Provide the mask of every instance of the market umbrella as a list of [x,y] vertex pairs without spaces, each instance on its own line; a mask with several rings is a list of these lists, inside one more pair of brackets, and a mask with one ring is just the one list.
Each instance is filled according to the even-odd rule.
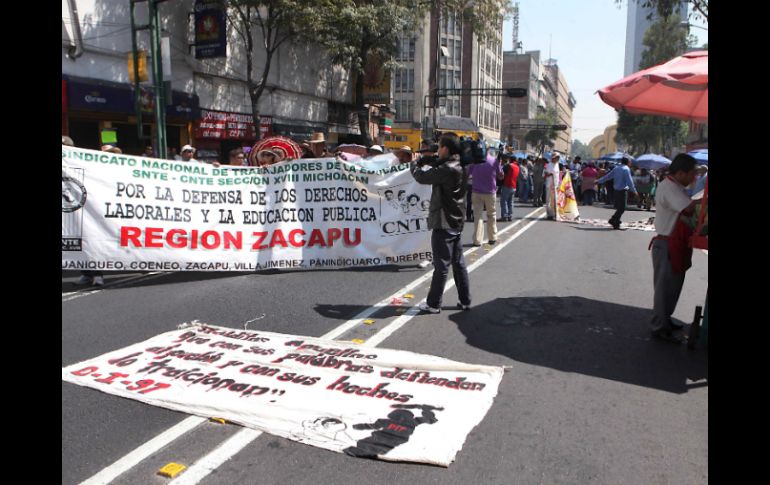
[[617,109],[625,109],[628,113],[666,116],[699,122],[708,122],[708,51],[696,51],[682,55],[667,62],[633,74],[597,91],[601,99],[607,104]]
[[258,141],[251,150],[249,154],[249,159],[250,165],[255,166],[259,165],[257,158],[260,152],[264,150],[270,150],[276,152],[281,155],[280,159],[285,160],[298,159],[302,158],[303,151],[297,142],[285,137],[279,136],[273,136]]
[[708,165],[708,149],[701,149],[688,152],[688,156],[689,155],[696,159],[697,162],[702,165]]
[[633,165],[639,168],[642,168],[650,170],[658,170],[663,168],[667,168],[672,162],[668,159],[660,155],[654,154],[644,154],[635,159]]
[[599,158],[599,160],[608,161],[619,161],[623,158],[627,158],[632,161],[635,159],[630,154],[623,152],[615,152],[603,156]]

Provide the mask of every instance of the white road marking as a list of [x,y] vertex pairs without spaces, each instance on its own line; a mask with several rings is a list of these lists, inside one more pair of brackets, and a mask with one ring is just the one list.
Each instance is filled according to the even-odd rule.
[[[250,428],[244,428],[227,441],[184,471],[180,477],[170,482],[169,485],[196,485],[218,467],[230,459],[263,433]],[[366,341],[366,345],[372,347],[376,346],[402,327],[421,311],[417,306],[413,306],[403,315],[377,333]],[[495,248],[467,268],[469,273],[491,258],[547,214],[543,213],[539,217],[522,228],[513,236],[503,243],[499,243]],[[392,298],[403,294],[433,275],[429,274],[419,278],[389,297],[381,301],[378,305],[391,301]],[[340,335],[339,329],[343,327],[349,328],[352,321],[357,323],[361,320],[360,313],[358,318],[346,323],[328,333],[320,338],[332,338],[328,335]],[[453,280],[445,286],[445,293],[455,285]],[[513,225],[498,233],[498,241],[500,235],[515,225]],[[464,254],[468,254],[478,248],[474,248]],[[538,210],[531,212],[528,217]]]
[[163,272],[153,272],[151,273],[145,274],[120,280],[106,284],[102,287],[91,291],[81,290],[76,292],[62,293],[62,303],[86,296],[87,296],[101,292],[103,289],[120,287],[126,284],[140,279],[149,280],[163,276],[171,273]]
[[[191,416],[135,450],[84,482],[80,485],[102,485],[110,482],[185,433],[193,429],[207,419],[195,416]],[[210,453],[195,463],[168,485],[196,484],[262,434],[262,432],[249,428],[244,428]],[[321,336],[320,338],[333,339],[362,323],[362,321],[384,307],[389,306],[393,298],[400,297],[432,277],[432,272],[428,272],[376,304],[360,313],[354,318]],[[415,305],[403,315],[369,339],[367,345],[374,346],[383,341],[420,312]],[[544,213],[528,224],[507,241],[501,243],[468,267],[469,273],[489,259],[539,220],[545,217]],[[498,237],[519,225],[523,220],[544,209],[537,208],[519,221],[498,232]],[[474,247],[465,252],[466,256],[476,252],[479,248]],[[455,282],[449,281],[445,291],[453,287]]]
[[168,444],[207,420],[208,419],[195,416],[191,416],[147,442],[119,460],[90,478],[79,485],[102,485],[107,484]]

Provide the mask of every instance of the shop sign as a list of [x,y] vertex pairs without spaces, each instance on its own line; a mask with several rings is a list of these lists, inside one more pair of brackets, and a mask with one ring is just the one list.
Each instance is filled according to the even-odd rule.
[[206,1],[198,1],[195,5],[195,55],[196,59],[202,59],[223,57],[227,57],[227,43],[226,18],[225,13],[221,6],[218,2]]
[[127,113],[133,112],[133,97],[129,95],[129,90],[93,83],[82,83],[69,81],[69,95],[70,109],[104,112]]
[[194,124],[194,133],[196,138],[227,140],[256,139],[256,131],[251,114],[244,114],[205,110],[201,110],[201,119]]

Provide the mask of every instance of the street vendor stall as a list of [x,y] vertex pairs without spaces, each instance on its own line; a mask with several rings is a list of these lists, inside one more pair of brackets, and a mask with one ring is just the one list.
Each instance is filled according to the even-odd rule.
[[[682,55],[662,64],[634,73],[598,91],[600,98],[606,103],[616,109],[622,109],[630,113],[665,116],[702,123],[708,123],[708,51],[696,51]],[[693,219],[694,232],[690,242],[690,248],[708,250],[708,180],[706,182],[701,201]],[[708,304],[708,290],[701,324],[700,306],[696,307],[695,317],[691,327],[688,347],[693,349],[699,332],[703,342],[707,344]]]

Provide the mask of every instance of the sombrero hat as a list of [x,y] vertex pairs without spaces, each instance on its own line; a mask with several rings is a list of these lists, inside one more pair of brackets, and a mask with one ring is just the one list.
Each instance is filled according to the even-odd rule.
[[257,166],[258,162],[257,158],[262,151],[268,150],[274,153],[281,160],[298,159],[302,157],[302,149],[296,142],[288,138],[279,136],[274,136],[263,139],[257,142],[251,150],[249,154],[249,161],[251,166]]

